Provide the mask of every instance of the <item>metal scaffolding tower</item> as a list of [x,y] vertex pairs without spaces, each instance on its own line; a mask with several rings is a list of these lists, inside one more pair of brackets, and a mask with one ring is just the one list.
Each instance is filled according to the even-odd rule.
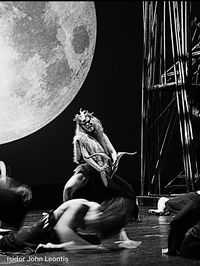
[[[193,117],[195,114],[194,97],[194,90],[200,90],[199,74],[200,68],[200,41],[199,37],[200,29],[197,18],[192,16],[192,2],[188,1],[143,1],[143,22],[144,50],[143,65],[142,88],[141,135],[141,195],[162,194],[179,179],[177,183],[179,187],[181,186],[185,187],[185,192],[194,191],[199,178],[196,151],[196,144],[193,127]],[[173,156],[170,153],[170,144],[179,147],[181,160],[182,168],[180,174],[173,176],[170,181],[163,180],[163,170],[166,165],[168,158]],[[176,134],[176,142],[171,141]],[[176,150],[172,148],[172,153]]]

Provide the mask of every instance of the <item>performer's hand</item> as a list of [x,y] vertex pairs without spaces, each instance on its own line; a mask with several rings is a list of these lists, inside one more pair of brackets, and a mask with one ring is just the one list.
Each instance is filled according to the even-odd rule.
[[103,164],[105,165],[100,168],[100,172],[106,171],[104,172],[110,172],[111,171],[109,166],[107,164]]
[[116,155],[112,157],[112,164],[114,164],[116,162],[117,158],[117,152]]
[[44,250],[53,249],[55,248],[55,245],[51,243],[46,243],[48,244],[39,244],[36,249],[36,251],[37,253],[44,252]]
[[117,161],[113,162],[112,166],[112,170],[114,173],[117,169],[118,168],[118,164],[115,162]]

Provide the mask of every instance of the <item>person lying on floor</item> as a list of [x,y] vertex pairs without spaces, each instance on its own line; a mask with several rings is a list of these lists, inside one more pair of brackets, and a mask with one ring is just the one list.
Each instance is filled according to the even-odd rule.
[[199,253],[200,247],[200,195],[198,194],[193,200],[189,201],[173,219],[170,224],[170,230],[168,238],[168,249],[163,249],[162,253],[164,254],[175,255],[179,254],[187,258],[200,259],[200,251]]
[[[19,251],[28,248],[35,250],[39,252],[41,249],[50,248],[66,250],[99,249],[108,249],[101,245],[101,240],[100,240],[114,235],[120,232],[121,230],[130,220],[133,207],[133,202],[129,199],[121,197],[100,204],[83,199],[73,199],[65,202],[56,209],[51,211],[33,225],[28,227],[24,226],[17,231],[14,231],[7,235],[3,236],[0,240],[0,250],[4,252],[11,251]],[[140,242],[134,241],[127,239],[126,234],[124,234],[124,239],[115,243],[120,248],[135,248],[142,243]],[[77,230],[90,230],[98,235],[94,236],[81,234]],[[128,244],[130,241],[130,247]]]
[[159,215],[157,216],[166,215],[171,215],[169,214],[175,215],[189,202],[195,198],[199,196],[197,195],[200,194],[200,191],[195,191],[197,192],[190,192],[176,196],[176,197],[169,198],[165,197],[161,197],[158,201],[157,205],[157,209],[149,209],[148,212],[149,215]]

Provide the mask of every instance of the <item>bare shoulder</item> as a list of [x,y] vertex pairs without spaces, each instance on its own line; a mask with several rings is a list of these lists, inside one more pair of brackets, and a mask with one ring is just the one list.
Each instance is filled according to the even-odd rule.
[[69,206],[73,205],[77,205],[86,204],[86,205],[90,202],[88,200],[80,198],[76,198],[78,199],[72,199],[67,201],[67,202]]

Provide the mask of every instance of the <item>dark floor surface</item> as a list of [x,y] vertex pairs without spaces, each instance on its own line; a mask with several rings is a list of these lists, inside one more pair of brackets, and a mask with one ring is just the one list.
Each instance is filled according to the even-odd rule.
[[[37,265],[37,266],[44,265],[48,266],[51,265],[57,266],[58,265],[81,265],[85,266],[112,265],[129,265],[127,266],[136,265],[150,265],[154,266],[167,265],[173,266],[200,265],[200,261],[196,260],[190,260],[175,256],[162,255],[161,250],[162,248],[166,248],[167,242],[167,237],[171,216],[160,216],[148,215],[148,209],[152,207],[142,206],[140,208],[140,217],[142,221],[141,223],[132,222],[128,225],[127,230],[129,237],[133,240],[142,242],[140,246],[132,250],[121,250],[110,252],[68,252],[65,251],[49,252],[32,255],[31,256],[27,255],[14,256],[0,255],[0,265],[18,265],[22,266]],[[42,211],[34,210],[27,217],[25,221],[26,226],[41,217]]]

